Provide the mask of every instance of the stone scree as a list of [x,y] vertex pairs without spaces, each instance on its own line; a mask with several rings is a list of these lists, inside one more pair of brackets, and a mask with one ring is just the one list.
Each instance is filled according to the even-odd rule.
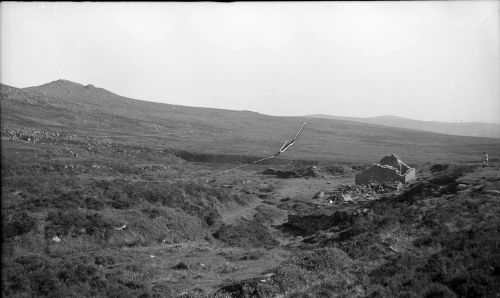
[[397,155],[392,154],[382,158],[379,164],[375,164],[367,170],[355,176],[355,183],[359,185],[363,184],[378,183],[385,183],[398,182],[405,183],[416,179],[416,173],[415,169],[410,167],[399,159]]

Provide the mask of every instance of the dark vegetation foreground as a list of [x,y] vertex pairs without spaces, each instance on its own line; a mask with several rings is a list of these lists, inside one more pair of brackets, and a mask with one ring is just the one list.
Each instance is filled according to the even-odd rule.
[[401,193],[385,195],[368,203],[325,211],[313,210],[293,217],[283,226],[290,232],[305,238],[295,247],[295,253],[291,258],[272,270],[272,276],[267,280],[250,280],[223,288],[237,296],[274,296],[284,293],[292,297],[500,297],[500,177],[498,168],[484,169],[473,166],[453,166],[445,171],[437,173],[411,186]]
[[[500,168],[494,152],[499,152],[500,142],[493,139],[448,137],[432,134],[362,126],[344,121],[316,120],[290,152],[294,159],[282,159],[225,173],[220,172],[263,156],[283,142],[275,136],[296,125],[296,120],[243,113],[251,126],[262,121],[265,127],[252,126],[252,132],[233,125],[240,122],[239,112],[208,111],[168,106],[161,112],[173,117],[175,121],[153,113],[147,104],[123,98],[92,86],[77,86],[56,82],[40,88],[21,89],[2,87],[2,198],[2,296],[9,297],[500,297]],[[388,153],[397,153],[417,168],[418,180],[399,190],[392,185],[353,186],[354,175],[370,164],[365,159],[376,160]],[[159,138],[139,136],[143,131],[198,129],[197,138],[177,136]],[[481,147],[490,152],[491,164],[483,169],[473,156]],[[208,137],[241,128],[243,132],[217,141]],[[336,154],[330,154],[325,143],[329,133],[338,144]],[[128,133],[137,137],[124,139],[105,136]],[[454,162],[431,163],[448,158]]]
[[[205,174],[218,169],[205,164],[189,163],[173,155],[138,150],[125,160],[122,151],[134,152],[132,148],[112,146],[89,158],[79,144],[54,145],[2,140],[2,289],[5,297],[175,297],[231,296],[236,297],[273,297],[281,295],[289,297],[498,297],[500,286],[500,179],[498,164],[483,168],[478,165],[427,165],[420,173],[422,178],[398,192],[390,187],[357,188],[334,181],[353,182],[353,167],[318,164],[316,172],[304,170],[310,167],[294,163],[277,166],[283,170],[263,171],[266,166],[219,176],[215,179]],[[333,191],[341,189],[351,192],[354,202],[333,201],[312,195],[327,186]],[[295,174],[281,177],[282,172]],[[279,174],[270,176],[258,172]]]

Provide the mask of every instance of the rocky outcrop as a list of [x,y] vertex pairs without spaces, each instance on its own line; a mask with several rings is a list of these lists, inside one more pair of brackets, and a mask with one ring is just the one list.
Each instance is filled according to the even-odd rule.
[[416,179],[416,174],[415,169],[410,167],[402,161],[394,154],[383,157],[380,161],[380,163],[374,165],[365,171],[355,176],[355,180],[356,184],[385,183],[397,182],[406,183]]

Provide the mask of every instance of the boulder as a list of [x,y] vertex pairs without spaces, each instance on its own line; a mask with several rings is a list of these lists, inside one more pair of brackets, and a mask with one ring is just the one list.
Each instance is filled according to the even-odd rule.
[[416,173],[415,169],[410,167],[398,158],[396,154],[392,154],[382,158],[379,164],[375,164],[371,167],[365,171],[355,176],[355,181],[358,185],[374,183],[390,183],[397,182],[406,183],[416,179]]

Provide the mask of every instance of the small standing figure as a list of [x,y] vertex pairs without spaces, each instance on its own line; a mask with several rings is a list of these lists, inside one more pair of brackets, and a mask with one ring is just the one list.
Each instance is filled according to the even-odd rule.
[[482,161],[483,167],[489,166],[488,165],[488,158],[489,160],[488,154],[487,152],[483,152],[483,157]]
[[396,191],[399,192],[403,189],[403,185],[399,180],[396,185],[397,189]]

